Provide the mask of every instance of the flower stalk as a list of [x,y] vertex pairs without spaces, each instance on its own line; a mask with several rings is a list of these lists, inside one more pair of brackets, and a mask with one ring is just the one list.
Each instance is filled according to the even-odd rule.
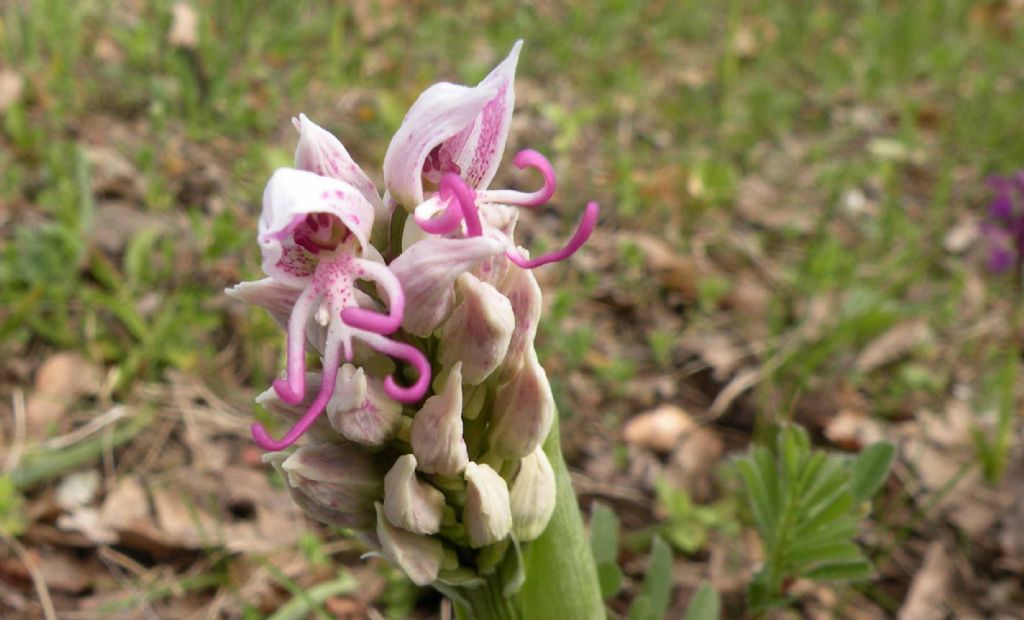
[[[268,452],[264,460],[282,472],[292,498],[313,520],[354,529],[378,554],[402,570],[416,585],[436,587],[452,599],[460,617],[503,620],[599,618],[604,614],[595,569],[561,450],[552,390],[533,343],[541,313],[541,290],[531,270],[571,257],[586,243],[597,223],[599,205],[588,202],[576,230],[561,249],[534,257],[514,242],[519,207],[537,208],[551,198],[557,185],[553,167],[541,153],[525,149],[512,160],[516,168],[539,171],[543,185],[533,192],[491,189],[510,126],[514,95],[513,80],[521,46],[522,42],[475,88],[444,83],[429,87],[411,107],[384,157],[383,197],[337,138],[304,115],[292,120],[300,136],[293,167],[275,171],[265,189],[258,236],[266,279],[239,284],[226,292],[239,300],[264,308],[285,332],[284,372],[256,399],[289,427],[279,437],[259,423],[252,426],[253,440]],[[319,367],[308,362],[310,352],[319,358]]]

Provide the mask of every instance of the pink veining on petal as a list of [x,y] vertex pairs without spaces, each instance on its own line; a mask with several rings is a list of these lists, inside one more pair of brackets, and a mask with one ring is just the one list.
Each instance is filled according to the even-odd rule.
[[561,249],[541,256],[534,259],[527,258],[513,249],[506,251],[506,256],[515,264],[526,269],[532,269],[547,264],[564,260],[576,252],[589,238],[595,228],[600,208],[596,202],[591,202],[586,205],[584,214],[576,231],[567,244]]
[[548,159],[544,155],[534,150],[528,149],[519,152],[512,161],[519,169],[530,168],[538,170],[543,177],[544,181],[542,188],[534,192],[528,193],[510,190],[489,190],[480,192],[481,198],[489,202],[493,202],[519,206],[533,207],[546,203],[554,194],[557,184],[553,167]]

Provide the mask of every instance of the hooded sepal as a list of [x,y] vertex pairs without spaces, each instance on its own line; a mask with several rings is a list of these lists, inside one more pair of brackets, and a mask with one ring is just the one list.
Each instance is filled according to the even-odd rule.
[[373,182],[353,159],[337,137],[312,121],[304,113],[291,120],[300,135],[295,154],[295,165],[297,169],[309,171],[319,175],[336,179],[347,183],[356,188],[374,209],[374,236],[385,233],[389,220],[389,214]]
[[507,138],[514,101],[514,77],[522,42],[517,41],[507,58],[474,88],[448,83],[435,84],[422,93],[409,110],[390,144],[384,160],[384,180],[389,193],[408,210],[424,202],[424,177],[435,183],[445,171],[459,174],[473,189],[485,189],[493,178],[502,155]]
[[336,235],[352,234],[364,251],[370,250],[369,239],[374,219],[374,208],[356,187],[343,181],[292,168],[281,168],[274,173],[265,188],[258,237],[263,259],[262,266],[265,273],[276,280],[295,287],[304,287],[311,280],[317,264],[317,256],[295,238],[296,232],[304,232],[310,224],[322,225],[324,230],[336,230]]

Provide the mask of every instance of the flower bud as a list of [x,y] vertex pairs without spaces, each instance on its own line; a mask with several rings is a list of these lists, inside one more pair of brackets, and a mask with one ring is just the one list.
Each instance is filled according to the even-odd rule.
[[362,367],[357,369],[351,364],[345,364],[339,371],[336,390],[326,408],[331,427],[351,441],[368,446],[380,446],[396,434],[401,426],[402,416],[402,405],[385,394],[382,381],[373,377],[367,377]]
[[462,377],[464,382],[470,385],[480,384],[502,363],[508,350],[516,321],[510,301],[489,284],[482,282],[470,273],[465,273],[458,278],[457,285],[463,299],[442,328],[440,359],[446,369],[458,361],[462,361]]
[[378,502],[375,506],[377,521],[376,533],[384,556],[397,566],[418,586],[427,586],[437,579],[444,554],[443,544],[438,539],[405,531],[390,524],[385,516],[383,507]]
[[512,519],[508,486],[503,478],[490,466],[471,462],[466,465],[464,476],[467,482],[466,501],[463,514],[463,521],[471,546],[477,548],[495,543],[505,538],[512,529]]
[[408,454],[400,457],[384,478],[385,492],[384,513],[390,523],[405,530],[419,534],[433,534],[439,531],[445,503],[445,499],[442,493],[433,487],[418,480],[415,473],[417,463],[414,455]]
[[452,477],[458,475],[463,469],[468,461],[467,447],[463,438],[461,363],[456,363],[449,373],[442,391],[427,399],[422,408],[415,416],[412,422],[410,442],[420,471]]
[[514,535],[521,542],[533,540],[542,534],[554,511],[556,500],[556,483],[553,468],[540,446],[521,460],[519,470],[511,486],[510,493],[510,502]]
[[491,451],[503,459],[515,459],[524,457],[536,449],[546,437],[552,423],[555,409],[553,395],[545,372],[538,362],[534,347],[529,347],[522,366],[507,383],[497,389],[489,433]]
[[500,370],[503,376],[509,377],[522,366],[528,348],[532,348],[536,334],[542,309],[542,296],[540,287],[532,271],[512,266],[497,289],[508,298],[515,318],[515,325],[505,359]]
[[358,529],[373,527],[373,507],[383,488],[383,469],[374,457],[353,444],[313,444],[302,446],[289,456],[279,453],[265,455],[264,460],[270,462],[281,471],[294,501],[312,518],[330,525]]
[[505,248],[500,241],[483,237],[474,237],[465,239],[429,238],[415,243],[389,264],[389,269],[397,276],[405,296],[405,309],[402,327],[417,336],[426,337],[449,315],[454,299],[453,285],[459,276],[486,258],[501,253]]

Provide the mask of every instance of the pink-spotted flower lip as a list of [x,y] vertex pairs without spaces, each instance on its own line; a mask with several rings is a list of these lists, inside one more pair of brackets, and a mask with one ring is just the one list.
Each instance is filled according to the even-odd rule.
[[267,275],[292,286],[301,287],[308,283],[313,274],[319,253],[331,251],[353,238],[363,252],[367,250],[374,217],[374,209],[357,189],[345,182],[296,169],[282,168],[274,173],[266,186],[263,197],[263,208],[259,222],[258,238],[263,258],[263,270]]
[[485,189],[494,177],[507,141],[514,101],[514,79],[522,40],[515,42],[509,56],[475,87],[438,83],[425,90],[413,104],[391,142],[384,160],[384,180],[390,194],[397,202],[410,209],[425,201],[424,180],[436,184],[445,173],[453,172],[461,176],[473,189]]
[[[390,376],[383,384],[388,395],[401,402],[414,402],[422,398],[429,384],[430,368],[423,354],[413,347],[386,337],[402,325],[406,300],[399,281],[369,243],[375,211],[362,193],[348,182],[286,167],[274,173],[264,193],[264,206],[259,225],[259,240],[263,254],[263,270],[275,281],[301,290],[291,307],[287,320],[287,351],[286,378],[275,382],[273,387],[282,401],[295,405],[305,397],[307,330],[315,323],[325,330],[322,354],[323,383],[303,416],[279,441],[271,438],[261,424],[252,426],[253,437],[262,448],[279,451],[295,442],[320,416],[333,395],[340,363],[353,360],[354,340],[360,340],[378,352],[405,362],[414,367],[418,378],[411,387],[402,386]],[[380,312],[362,307],[357,280],[369,281],[377,286],[386,309]]]

